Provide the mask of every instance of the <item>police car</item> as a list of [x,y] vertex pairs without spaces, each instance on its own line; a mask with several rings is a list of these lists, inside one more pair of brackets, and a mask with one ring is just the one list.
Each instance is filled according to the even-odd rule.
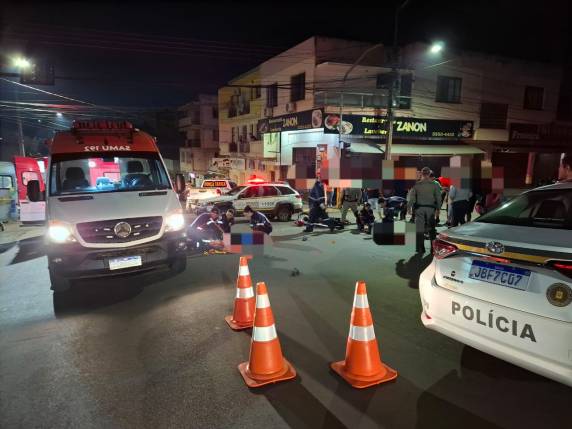
[[480,217],[476,221],[447,231],[439,235],[433,246],[434,258],[429,267],[421,274],[419,285],[422,308],[421,320],[425,326],[485,352],[539,374],[572,386],[572,183],[560,183],[535,189],[524,193],[498,208]]
[[210,198],[200,201],[196,211],[198,213],[206,211],[215,206],[223,210],[227,208],[232,208],[236,211],[237,215],[241,215],[244,208],[248,205],[253,209],[264,213],[271,219],[274,217],[281,221],[287,221],[291,219],[293,213],[302,212],[302,196],[285,182],[278,182],[274,183],[266,182],[261,179],[249,180],[246,185],[239,186],[224,194],[217,197]]

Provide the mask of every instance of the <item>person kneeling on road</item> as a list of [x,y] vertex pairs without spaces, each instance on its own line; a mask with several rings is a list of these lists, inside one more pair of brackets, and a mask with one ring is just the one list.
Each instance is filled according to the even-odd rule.
[[233,224],[234,226],[235,220],[235,216],[234,218],[235,213],[234,209],[230,208],[221,216],[220,223],[221,221],[221,227],[224,233],[231,233],[231,228]]
[[210,248],[210,243],[216,241],[220,241],[223,235],[223,231],[219,223],[220,222],[219,215],[220,213],[218,207],[213,207],[209,213],[204,213],[198,216],[188,228],[187,232],[188,240],[192,242],[191,247],[199,249]]
[[247,205],[243,210],[244,216],[249,219],[251,228],[255,231],[259,231],[263,232],[268,235],[272,232],[273,228],[271,223],[265,215],[257,211],[254,211],[251,207]]
[[375,218],[373,210],[371,207],[370,203],[365,203],[362,208],[359,212],[358,230],[365,232],[369,234],[371,232]]

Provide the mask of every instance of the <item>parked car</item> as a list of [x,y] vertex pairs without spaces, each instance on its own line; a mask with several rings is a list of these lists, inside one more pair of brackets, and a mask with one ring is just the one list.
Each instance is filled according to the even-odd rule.
[[471,222],[439,235],[433,246],[434,260],[420,276],[419,288],[422,307],[421,320],[425,326],[480,350],[547,377],[572,386],[572,262],[572,183],[561,183],[530,190]]
[[187,211],[196,212],[203,200],[210,199],[226,193],[236,187],[236,183],[228,179],[205,179],[202,183],[200,187],[187,189],[186,205]]
[[255,210],[265,213],[270,219],[275,218],[281,221],[286,221],[291,220],[292,214],[297,213],[302,211],[302,198],[300,194],[285,182],[270,183],[258,182],[250,183],[235,188],[223,195],[216,197],[204,199],[200,201],[197,210],[199,212],[207,211],[215,205],[222,209],[233,208],[238,215],[242,214],[243,209],[248,205]]

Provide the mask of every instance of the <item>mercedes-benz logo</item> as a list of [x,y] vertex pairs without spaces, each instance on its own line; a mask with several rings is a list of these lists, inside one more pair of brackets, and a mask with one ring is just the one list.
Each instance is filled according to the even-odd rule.
[[128,237],[131,233],[132,230],[131,225],[126,222],[120,222],[115,225],[114,230],[115,235],[120,238],[124,238]]
[[491,241],[486,244],[486,249],[490,252],[494,254],[502,254],[505,250],[504,246],[502,243],[495,241]]

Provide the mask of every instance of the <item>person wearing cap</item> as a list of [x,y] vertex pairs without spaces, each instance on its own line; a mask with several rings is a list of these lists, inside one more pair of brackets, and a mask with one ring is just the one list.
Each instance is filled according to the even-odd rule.
[[414,212],[415,217],[416,235],[416,253],[425,253],[424,236],[425,232],[428,231],[431,242],[435,239],[436,235],[435,224],[436,226],[436,219],[439,215],[439,211],[441,202],[441,189],[430,176],[431,171],[428,167],[424,167],[421,171],[421,180],[418,181],[411,190],[409,196],[409,209]]
[[572,182],[572,153],[568,153],[562,157],[558,173],[558,180],[561,182]]
[[273,229],[272,224],[265,215],[260,212],[253,210],[248,204],[243,211],[244,215],[250,222],[250,227],[255,231],[259,231],[263,232],[268,235],[270,235]]

